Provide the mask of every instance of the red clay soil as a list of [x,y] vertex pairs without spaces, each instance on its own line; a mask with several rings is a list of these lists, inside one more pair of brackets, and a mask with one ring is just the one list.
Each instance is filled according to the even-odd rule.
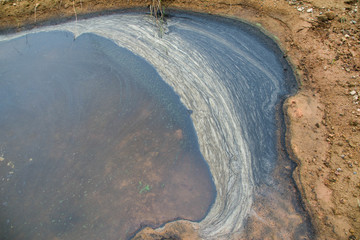
[[[301,193],[304,205],[310,216],[316,232],[317,239],[360,239],[360,107],[359,103],[360,85],[360,18],[357,0],[310,0],[304,1],[286,0],[163,0],[164,6],[181,9],[227,16],[245,20],[259,26],[277,41],[294,67],[300,86],[298,94],[288,99],[284,105],[286,115],[287,133],[286,131],[287,147],[292,159],[298,164],[293,176]],[[85,13],[133,7],[146,7],[152,2],[148,1],[119,0],[115,1],[96,0],[27,0],[0,0],[0,29],[14,27],[19,29],[26,24],[38,24],[45,20],[67,17],[75,18]],[[169,239],[175,235],[180,239],[196,239],[197,234],[194,225],[182,221],[166,225],[165,229],[153,230],[148,228],[138,234],[134,239]]]

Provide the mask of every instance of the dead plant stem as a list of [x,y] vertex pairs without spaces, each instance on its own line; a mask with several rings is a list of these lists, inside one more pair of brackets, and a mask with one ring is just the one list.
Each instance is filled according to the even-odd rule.
[[75,15],[76,23],[77,21],[77,14],[75,4],[75,0],[73,0],[72,4],[73,2],[73,8]]

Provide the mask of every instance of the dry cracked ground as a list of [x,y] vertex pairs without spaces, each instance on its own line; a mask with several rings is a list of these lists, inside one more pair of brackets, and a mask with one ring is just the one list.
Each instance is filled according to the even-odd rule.
[[[287,128],[287,146],[291,156],[298,164],[293,176],[301,193],[304,206],[311,217],[316,233],[317,239],[360,239],[360,103],[360,17],[358,0],[311,0],[305,1],[289,0],[163,0],[163,6],[168,7],[233,17],[246,20],[259,26],[276,40],[284,51],[284,55],[293,65],[298,78],[300,88],[298,93],[288,99],[284,105]],[[75,19],[86,13],[133,7],[148,7],[152,1],[119,0],[115,1],[97,0],[0,0],[0,28],[5,32],[9,30],[22,30],[24,26],[35,27],[43,24],[45,20],[63,18]],[[180,239],[196,239],[196,230],[190,224],[180,222],[170,224],[163,229],[157,230],[146,229],[143,233],[139,233],[139,239],[152,236],[152,239],[160,239],[170,232],[175,232]]]

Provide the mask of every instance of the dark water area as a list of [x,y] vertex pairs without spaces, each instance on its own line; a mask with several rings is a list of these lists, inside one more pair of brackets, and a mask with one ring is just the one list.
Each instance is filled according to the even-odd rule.
[[32,34],[0,43],[0,235],[3,240],[24,239],[127,239],[145,225],[158,226],[177,218],[199,221],[205,216],[215,198],[215,190],[208,167],[200,152],[189,110],[184,107],[175,93],[145,60],[101,37],[91,34],[83,34],[76,39],[71,32],[52,32]]

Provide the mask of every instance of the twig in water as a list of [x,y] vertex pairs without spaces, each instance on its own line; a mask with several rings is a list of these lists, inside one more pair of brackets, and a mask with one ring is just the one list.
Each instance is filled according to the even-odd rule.
[[154,15],[155,18],[158,19],[159,15],[162,20],[163,18],[163,11],[162,4],[161,0],[152,0],[152,4],[150,6],[150,11],[152,15]]
[[152,0],[152,4],[150,6],[150,14],[154,16],[156,20],[156,24],[158,25],[159,29],[159,36],[162,37],[164,33],[164,8],[162,5],[162,0]]

